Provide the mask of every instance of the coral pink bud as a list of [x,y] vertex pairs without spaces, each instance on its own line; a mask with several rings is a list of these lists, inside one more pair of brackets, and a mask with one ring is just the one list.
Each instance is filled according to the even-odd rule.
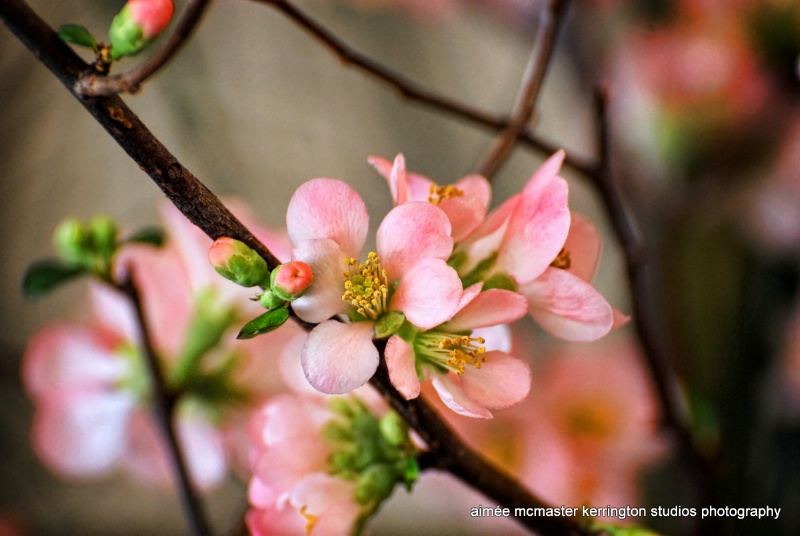
[[163,31],[170,22],[173,12],[173,0],[130,0],[115,17],[109,29],[109,38],[111,46],[111,58],[116,60],[122,57],[135,55],[145,48],[152,40],[156,36]]
[[173,12],[173,4],[172,0],[129,0],[128,4],[131,14],[131,19],[136,22],[141,26],[144,38],[148,39],[157,35],[163,31],[170,22]]
[[278,266],[270,275],[271,291],[278,297],[286,301],[291,301],[303,295],[310,286],[313,280],[313,275],[311,267],[306,263],[299,261],[295,261]]

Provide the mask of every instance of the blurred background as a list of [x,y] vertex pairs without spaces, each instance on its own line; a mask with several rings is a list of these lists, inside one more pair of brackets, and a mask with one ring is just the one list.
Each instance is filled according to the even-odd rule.
[[[452,419],[475,446],[525,480],[554,504],[698,506],[705,488],[718,506],[783,507],[779,521],[724,520],[714,529],[729,534],[797,534],[800,523],[800,419],[800,311],[796,310],[800,221],[800,6],[793,0],[573,0],[537,109],[535,133],[579,159],[595,159],[593,90],[603,83],[610,93],[614,169],[648,247],[659,331],[680,378],[697,446],[714,461],[714,474],[697,476],[675,454],[668,436],[655,430],[657,408],[631,325],[594,344],[564,345],[524,322],[516,335],[514,351],[530,360],[536,373],[530,401],[485,425]],[[493,133],[400,98],[393,90],[344,65],[279,12],[255,1],[215,1],[188,45],[161,73],[124,100],[180,161],[217,194],[242,196],[263,224],[281,229],[291,192],[304,181],[320,176],[344,179],[364,196],[374,226],[393,204],[383,181],[365,161],[368,155],[405,155],[409,169],[446,184],[474,171],[494,139]],[[6,230],[0,249],[0,529],[25,534],[183,534],[177,499],[167,490],[152,491],[118,475],[88,482],[63,479],[41,465],[29,444],[33,408],[20,382],[20,362],[28,340],[49,320],[86,318],[86,286],[73,284],[42,300],[25,300],[19,287],[27,265],[52,253],[51,231],[62,218],[109,214],[126,230],[157,223],[158,189],[15,37],[4,28],[0,35],[0,224]],[[354,47],[425,86],[495,114],[510,111],[535,38],[541,1],[298,0],[297,4]],[[485,500],[440,475],[423,478],[414,495],[398,490],[371,526],[374,534],[520,532],[511,522],[487,528],[468,518],[468,508]],[[624,261],[597,193],[586,177],[566,170],[572,209],[593,219],[605,241],[595,284],[614,307],[631,312]],[[82,23],[100,38],[124,1],[29,2],[49,24]],[[584,417],[597,407],[613,399],[615,430],[586,441],[584,430],[559,425],[565,392],[585,402]],[[519,190],[546,155],[519,146],[493,181],[493,207]],[[205,498],[219,532],[235,527],[246,506],[245,483],[234,476]],[[647,517],[638,521],[659,531],[688,535],[697,520]],[[114,69],[127,70],[139,61],[127,58]]]

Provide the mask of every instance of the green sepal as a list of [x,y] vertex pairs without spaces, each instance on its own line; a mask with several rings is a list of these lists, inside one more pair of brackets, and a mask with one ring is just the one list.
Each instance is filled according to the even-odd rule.
[[510,276],[502,272],[498,272],[486,279],[482,288],[482,291],[493,289],[497,289],[508,290],[516,292],[517,290],[517,284]]
[[162,228],[153,226],[154,227],[146,227],[138,230],[123,241],[130,243],[148,244],[157,247],[161,247],[165,241],[165,233]]
[[88,273],[85,268],[79,265],[67,263],[56,259],[43,259],[35,262],[29,266],[25,273],[22,285],[24,294],[29,297],[35,298],[43,296],[60,286],[80,275]]
[[59,27],[57,34],[58,38],[65,42],[70,43],[97,51],[99,48],[96,40],[85,26],[74,24],[66,24]]
[[380,318],[374,325],[374,334],[377,339],[387,338],[397,332],[402,326],[405,321],[405,315],[399,311],[391,311]]
[[273,331],[282,325],[289,317],[289,310],[285,307],[271,310],[257,317],[246,324],[237,335],[237,339],[248,339]]
[[405,422],[395,411],[389,411],[379,419],[379,429],[382,437],[387,443],[395,447],[405,444],[408,440],[408,428]]
[[447,264],[456,271],[467,262],[468,258],[467,252],[462,251],[454,252],[447,261]]
[[411,456],[406,459],[405,466],[403,474],[405,487],[408,492],[412,491],[413,484],[419,479],[420,473],[419,464],[416,457]]
[[494,265],[497,259],[497,253],[493,253],[493,254],[479,262],[475,267],[462,277],[462,282],[464,289],[484,279],[484,277]]
[[126,4],[118,14],[113,18],[108,33],[111,48],[110,53],[112,61],[116,61],[125,56],[132,56],[137,54],[142,50],[150,43],[151,39],[146,39],[140,25],[132,19],[129,5]]

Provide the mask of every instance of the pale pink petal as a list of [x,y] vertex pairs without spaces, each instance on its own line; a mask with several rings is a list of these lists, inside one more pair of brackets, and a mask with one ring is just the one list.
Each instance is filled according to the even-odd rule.
[[397,335],[393,335],[387,342],[385,352],[385,357],[390,379],[393,385],[407,400],[415,398],[420,395],[420,382],[416,372],[415,361],[415,355],[412,347],[407,342]]
[[342,480],[322,473],[308,475],[293,488],[290,498],[292,505],[299,509],[305,507],[307,513],[317,517],[313,530],[313,536],[336,536],[352,533],[356,520],[361,512],[361,507],[355,499],[355,482]]
[[461,378],[461,386],[465,395],[470,399],[484,407],[492,409],[506,408],[519,402],[527,396],[530,390],[531,382],[530,368],[524,361],[502,352],[492,351],[485,354],[487,362],[482,364],[481,368],[467,367]]
[[467,330],[494,325],[511,323],[521,318],[527,313],[528,305],[526,298],[519,293],[500,289],[491,289],[482,292],[455,314],[452,319],[447,322],[447,329],[455,331]]
[[464,242],[458,249],[468,252],[471,264],[473,265],[495,253],[501,244],[512,215],[516,210],[522,197],[520,193],[508,199],[496,209],[492,211],[484,221]]
[[344,182],[335,179],[319,178],[305,183],[298,188],[291,199],[287,211],[287,230],[290,238],[295,247],[301,241],[325,238],[333,240],[352,257],[357,257],[361,251],[367,234],[369,221],[366,206],[357,192]]
[[495,350],[510,353],[512,346],[512,338],[510,326],[505,325],[496,325],[487,327],[479,328],[472,330],[472,337],[481,337],[486,341],[483,345],[487,351],[493,351]]
[[622,312],[616,308],[612,308],[613,310],[613,317],[612,330],[617,329],[626,325],[631,321],[631,316]]
[[99,341],[88,330],[76,328],[67,325],[53,324],[41,330],[29,341],[22,363],[22,378],[29,393],[35,397],[42,396],[55,389],[64,388],[97,387],[105,385],[111,385],[123,377],[129,370],[129,362],[113,354],[101,346]]
[[257,459],[253,467],[253,471],[256,475],[280,494],[290,491],[297,482],[310,473],[327,471],[328,465],[328,459],[332,453],[320,436],[311,438],[299,438],[274,444]]
[[579,214],[572,212],[571,217],[570,229],[564,247],[570,253],[570,264],[569,271],[585,281],[590,282],[595,273],[601,250],[601,242],[599,233],[592,222]]
[[388,272],[390,279],[396,280],[401,278],[420,258],[427,257],[446,260],[452,252],[453,240],[450,236],[451,225],[446,215],[438,208],[432,204],[415,202],[402,205],[395,208],[386,215],[377,232],[376,242],[378,255],[380,256],[382,265]]
[[162,433],[158,428],[151,413],[145,408],[141,407],[131,416],[128,426],[126,452],[123,461],[125,468],[138,480],[147,484],[167,485],[173,474],[165,441]]
[[325,321],[314,328],[309,335],[303,347],[301,358],[304,372],[310,384],[320,391],[327,394],[343,394],[363,385],[370,379],[377,369],[379,358],[378,352],[372,341],[372,324],[368,322],[343,323],[335,321]]
[[306,520],[296,509],[289,507],[280,508],[273,506],[272,507],[263,509],[250,509],[245,516],[245,520],[250,536],[294,536],[306,534]]
[[468,237],[483,221],[486,215],[491,193],[491,189],[487,180],[479,175],[468,175],[457,182],[453,185],[464,193],[463,195],[442,200],[438,205],[447,215],[451,222],[453,229],[452,234],[454,241],[460,241]]
[[200,415],[180,415],[177,421],[178,437],[193,483],[201,490],[207,490],[220,483],[227,473],[227,463],[222,433]]
[[525,284],[540,275],[556,257],[563,247],[570,225],[570,213],[568,207],[568,186],[565,180],[556,176],[544,178],[536,182],[536,188],[530,188],[530,183],[526,188],[510,218],[506,232],[499,250],[494,270],[504,272],[513,277],[518,284]]
[[252,437],[258,440],[254,446],[269,446],[281,441],[289,441],[295,438],[313,436],[319,434],[324,424],[332,418],[330,410],[322,403],[316,399],[285,394],[271,399],[267,405],[260,409],[251,421]]
[[391,300],[391,309],[402,311],[410,322],[420,329],[425,330],[432,328],[448,320],[456,311],[463,292],[461,282],[456,272],[443,260],[427,258],[420,260],[412,267],[401,281]]
[[191,286],[195,288],[201,288],[212,285],[220,279],[208,262],[208,250],[214,241],[195,225],[170,202],[162,202],[159,206],[160,216],[165,225],[169,248],[175,248],[179,253],[185,268],[188,272]]
[[256,475],[252,476],[248,485],[248,500],[250,504],[258,508],[267,508],[275,504],[279,497],[279,494],[275,488],[269,485]]
[[391,194],[396,206],[406,203],[408,199],[406,175],[405,160],[402,154],[398,154],[393,163],[380,157],[372,156],[368,157],[368,162],[385,178],[390,189]]
[[488,419],[493,417],[490,411],[475,402],[465,395],[461,387],[447,376],[437,376],[432,379],[432,384],[442,400],[450,409],[461,415],[478,418],[484,418]]
[[527,183],[522,192],[525,193],[538,189],[542,183],[546,183],[558,175],[566,155],[562,148],[552,155],[536,170]]
[[539,324],[554,336],[573,341],[590,341],[600,338],[610,331],[613,321],[613,310],[602,295],[588,283],[564,270],[550,267],[538,278],[519,289],[528,298],[530,313]]
[[458,311],[462,310],[465,307],[477,297],[481,291],[484,283],[481,280],[465,289],[464,290],[458,306]]
[[344,292],[344,278],[343,273],[347,270],[343,260],[349,256],[336,242],[330,239],[318,239],[316,240],[305,240],[297,243],[293,253],[293,259],[302,261],[311,266],[314,279],[312,284],[304,295],[292,302],[292,307],[299,318],[308,322],[318,323],[328,319],[337,314],[349,311],[350,305],[341,299]]
[[109,470],[124,457],[129,416],[137,403],[131,394],[120,391],[112,392],[92,390],[75,391],[56,391],[40,399],[32,426],[33,446],[44,462],[59,473],[74,477],[87,477],[96,476]]
[[[139,340],[139,328],[134,309],[130,301],[115,289],[103,284],[89,283],[88,290],[91,313],[91,328],[94,332],[95,337],[103,341],[104,347],[111,348],[123,343]],[[123,252],[128,248],[123,248]]]

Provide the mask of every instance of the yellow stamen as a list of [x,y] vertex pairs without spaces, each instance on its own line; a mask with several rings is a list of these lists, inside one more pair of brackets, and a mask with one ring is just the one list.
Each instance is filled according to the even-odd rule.
[[481,337],[473,337],[465,335],[452,335],[434,332],[429,332],[419,337],[425,348],[425,354],[431,357],[457,374],[463,374],[467,365],[471,365],[478,369],[489,360],[485,355],[485,339]]
[[299,513],[304,517],[306,521],[305,528],[305,532],[308,536],[311,532],[319,517],[306,512],[307,506],[305,505],[299,509]]
[[551,262],[550,266],[561,269],[570,269],[571,263],[570,252],[564,248],[562,248],[556,258]]
[[460,190],[453,185],[439,186],[435,184],[430,184],[428,201],[433,204],[437,205],[442,201],[454,197],[460,197],[464,195],[464,191]]
[[388,308],[387,300],[389,283],[386,270],[381,267],[378,255],[374,252],[370,252],[366,261],[355,267],[357,260],[352,258],[344,258],[344,263],[350,270],[343,272],[345,278],[344,285],[345,291],[341,299],[348,302],[355,307],[357,312],[367,318],[374,320],[380,317]]

